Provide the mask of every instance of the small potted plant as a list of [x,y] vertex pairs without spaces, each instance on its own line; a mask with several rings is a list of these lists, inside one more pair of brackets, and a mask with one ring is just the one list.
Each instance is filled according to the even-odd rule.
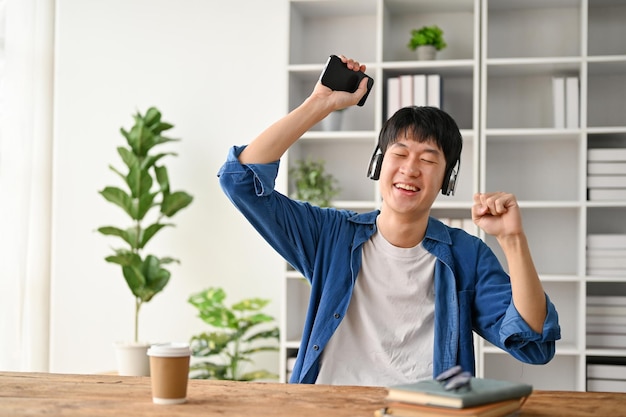
[[321,160],[315,161],[309,158],[296,161],[289,171],[290,177],[293,182],[293,191],[290,196],[296,200],[305,201],[321,207],[330,207],[332,198],[338,194],[340,190],[337,185],[337,181],[332,174],[325,171],[325,162]]
[[443,38],[443,32],[436,24],[431,26],[425,26],[419,29],[413,29],[411,32],[411,37],[407,46],[411,51],[417,51],[418,59],[421,60],[431,60],[435,58],[436,52],[444,49],[447,45]]
[[224,289],[212,287],[190,296],[188,300],[198,311],[198,317],[211,327],[209,331],[192,336],[190,343],[194,362],[190,368],[190,377],[194,379],[210,379],[244,381],[278,379],[277,375],[266,370],[256,370],[244,372],[244,365],[253,363],[252,356],[261,352],[278,351],[279,330],[273,317],[261,312],[270,300],[256,298],[244,299],[228,307],[224,302],[226,295]]
[[[149,345],[139,341],[139,315],[142,304],[149,301],[167,285],[171,274],[164,266],[179,260],[169,257],[158,256],[143,253],[147,245],[162,228],[175,226],[167,220],[192,203],[193,197],[184,191],[172,191],[167,170],[161,159],[167,156],[176,156],[173,152],[157,153],[150,153],[156,146],[179,140],[162,136],[163,132],[174,126],[163,122],[159,110],[153,107],[143,115],[138,112],[134,117],[135,123],[131,130],[120,129],[127,142],[127,146],[119,146],[117,150],[126,168],[124,173],[110,165],[110,169],[122,179],[123,188],[109,185],[99,192],[105,199],[122,209],[128,216],[129,223],[126,227],[104,226],[97,229],[102,235],[118,237],[124,243],[124,247],[113,248],[113,254],[104,258],[108,262],[120,265],[126,282],[135,300],[134,321],[134,342],[116,342],[119,373],[125,375],[147,375],[149,371],[149,362],[146,353]],[[125,359],[127,354],[135,356],[131,359]]]

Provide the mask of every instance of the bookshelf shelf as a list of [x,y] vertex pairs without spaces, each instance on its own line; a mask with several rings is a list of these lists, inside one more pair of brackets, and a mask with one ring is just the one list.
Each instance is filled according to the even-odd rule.
[[[559,311],[563,335],[552,363],[541,367],[525,365],[477,339],[477,368],[479,376],[518,380],[520,376],[538,389],[586,390],[586,368],[589,358],[626,358],[626,346],[622,349],[587,349],[586,345],[586,297],[609,285],[613,292],[626,293],[626,270],[622,276],[587,276],[586,235],[596,233],[626,233],[626,201],[587,201],[587,150],[597,147],[626,147],[626,2],[616,0],[287,0],[291,13],[289,62],[286,69],[289,82],[289,110],[295,107],[310,93],[329,54],[340,53],[360,59],[376,82],[365,106],[346,115],[340,131],[327,132],[317,128],[307,133],[287,155],[287,161],[307,155],[323,157],[345,190],[334,203],[338,208],[366,211],[380,207],[377,186],[363,174],[387,112],[387,80],[404,74],[440,74],[443,81],[443,108],[456,119],[464,139],[459,187],[454,198],[438,197],[431,213],[437,217],[455,219],[468,218],[474,192],[500,190],[515,192],[523,212],[525,228],[543,285]],[[301,277],[288,269],[285,274],[284,324],[285,338],[281,346],[282,370],[287,357],[295,354],[308,300],[308,289]],[[579,123],[571,127],[555,127],[552,88],[552,77],[574,77],[578,78]],[[443,29],[449,46],[433,61],[417,61],[414,54],[405,47],[411,27],[436,23]],[[498,248],[494,238],[483,237],[492,248]],[[504,262],[504,255],[495,249],[496,255]]]

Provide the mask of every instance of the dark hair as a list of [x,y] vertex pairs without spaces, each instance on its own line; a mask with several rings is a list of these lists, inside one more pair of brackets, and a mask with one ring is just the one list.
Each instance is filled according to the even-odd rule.
[[433,141],[443,151],[446,161],[446,178],[460,159],[462,147],[462,137],[455,121],[449,114],[439,108],[427,106],[410,106],[401,108],[384,123],[379,135],[378,146],[384,155],[388,147],[406,135],[413,138],[419,142],[426,142]]

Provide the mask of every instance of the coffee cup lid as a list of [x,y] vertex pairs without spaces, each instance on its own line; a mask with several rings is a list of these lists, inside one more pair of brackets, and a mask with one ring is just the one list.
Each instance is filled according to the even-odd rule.
[[147,352],[147,356],[170,357],[177,357],[190,356],[191,352],[189,344],[185,343],[161,343],[151,345]]

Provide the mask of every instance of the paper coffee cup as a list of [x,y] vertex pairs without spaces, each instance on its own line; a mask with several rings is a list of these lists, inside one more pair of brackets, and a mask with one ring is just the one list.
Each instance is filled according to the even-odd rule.
[[153,345],[149,348],[147,353],[150,358],[150,368],[153,402],[156,404],[178,404],[186,402],[190,357],[191,353],[189,345],[184,343],[165,343]]

